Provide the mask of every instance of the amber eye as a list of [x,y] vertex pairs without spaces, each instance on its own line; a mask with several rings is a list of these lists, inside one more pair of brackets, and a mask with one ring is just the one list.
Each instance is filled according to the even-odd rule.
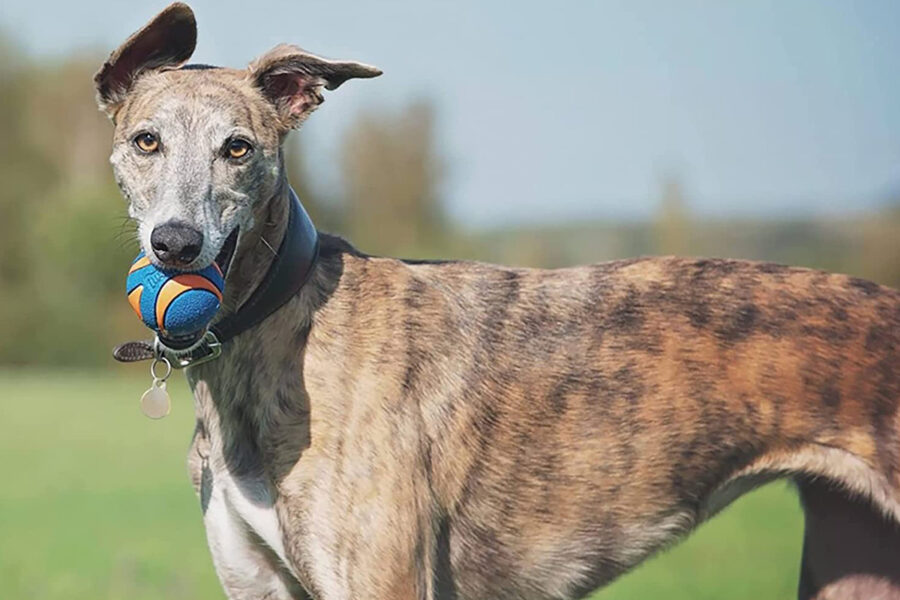
[[157,137],[150,133],[145,132],[137,135],[134,139],[134,143],[141,152],[148,154],[156,152],[159,147],[159,141]]
[[239,159],[244,157],[252,151],[252,146],[245,140],[235,138],[226,143],[226,156],[233,159]]

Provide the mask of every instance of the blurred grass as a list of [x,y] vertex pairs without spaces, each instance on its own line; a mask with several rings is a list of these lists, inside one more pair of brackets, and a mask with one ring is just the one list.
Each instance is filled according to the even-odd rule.
[[[0,598],[58,600],[223,598],[207,552],[199,507],[186,476],[185,455],[193,425],[193,406],[187,389],[178,373],[169,384],[173,399],[172,415],[160,422],[147,421],[138,410],[137,401],[150,379],[139,369],[116,368],[116,372],[42,371],[0,371]],[[656,558],[594,597],[604,600],[644,599],[708,599],[792,598],[795,593],[801,541],[800,513],[794,493],[782,482],[753,493],[703,527],[689,541]]]
[[615,582],[612,586],[592,597],[596,600],[665,599],[748,600],[752,599],[791,600],[796,598],[802,542],[802,514],[796,494],[787,482],[774,482],[740,499],[718,516],[700,527],[687,541],[660,555]]
[[172,377],[173,412],[168,419],[150,423],[139,411],[137,402],[150,377],[59,371],[0,372],[2,415],[0,422],[0,477],[3,483],[0,499],[0,599],[99,599],[222,598],[205,544],[200,509],[186,475],[185,456],[193,425],[193,405],[181,376]]

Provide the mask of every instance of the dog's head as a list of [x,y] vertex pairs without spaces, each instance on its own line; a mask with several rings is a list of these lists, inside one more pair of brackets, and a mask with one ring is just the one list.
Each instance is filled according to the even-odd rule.
[[129,204],[129,215],[137,222],[140,245],[157,266],[188,270],[202,269],[214,260],[226,270],[241,230],[248,231],[260,213],[259,204],[272,197],[283,183],[281,144],[288,131],[299,126],[323,100],[322,89],[333,90],[349,79],[375,77],[381,71],[356,62],[329,61],[288,45],[279,46],[252,62],[246,70],[184,65],[194,51],[197,25],[190,7],[177,2],[169,6],[112,53],[95,77],[98,102],[116,125],[111,160],[118,185]]

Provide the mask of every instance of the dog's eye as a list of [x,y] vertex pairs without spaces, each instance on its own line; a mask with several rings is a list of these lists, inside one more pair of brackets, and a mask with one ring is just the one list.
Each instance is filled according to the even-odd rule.
[[226,156],[233,159],[239,159],[244,157],[252,151],[252,147],[249,142],[242,139],[231,139],[226,145]]
[[156,152],[159,147],[159,141],[157,137],[150,133],[145,132],[137,135],[133,140],[136,147],[142,152],[148,154]]

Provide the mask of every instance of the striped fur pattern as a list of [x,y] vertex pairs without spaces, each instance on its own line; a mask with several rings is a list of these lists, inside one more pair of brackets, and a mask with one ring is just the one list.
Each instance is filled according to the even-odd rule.
[[[557,270],[516,269],[470,262],[419,263],[365,255],[340,239],[323,234],[320,259],[302,292],[263,323],[233,340],[217,360],[188,370],[198,420],[187,463],[203,512],[214,563],[229,599],[579,599],[681,538],[736,497],[768,479],[787,476],[799,481],[807,516],[800,598],[886,598],[900,591],[900,292],[852,277],[762,263],[713,259],[646,258]],[[146,29],[170,45],[152,54],[152,68],[132,76],[127,94],[100,100],[116,116],[115,170],[136,219],[179,210],[207,234],[209,262],[223,238],[240,225],[238,248],[227,277],[225,314],[254,290],[283,234],[288,198],[280,154],[280,141],[321,102],[319,79],[342,69],[281,47],[248,70],[180,70],[158,66],[160,55],[185,60],[184,23],[194,18],[183,4]],[[167,157],[140,166],[124,146],[137,123],[153,123],[175,157],[208,162],[227,122],[252,132],[256,158],[240,170],[222,168],[206,180],[179,170]],[[171,27],[172,17],[181,24],[169,38],[157,29]],[[125,44],[152,46],[138,34]],[[137,52],[119,49],[112,59]]]

